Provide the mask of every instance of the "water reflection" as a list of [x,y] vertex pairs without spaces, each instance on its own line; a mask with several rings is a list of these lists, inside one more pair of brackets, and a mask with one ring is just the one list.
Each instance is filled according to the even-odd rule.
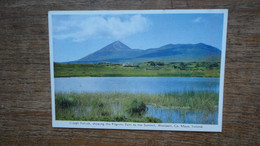
[[163,123],[176,123],[195,124],[217,124],[218,122],[218,114],[217,109],[213,112],[209,112],[201,110],[202,111],[195,111],[184,109],[176,109],[162,108],[158,108],[150,106],[148,106],[148,111],[146,115],[146,116],[150,116],[161,119]]

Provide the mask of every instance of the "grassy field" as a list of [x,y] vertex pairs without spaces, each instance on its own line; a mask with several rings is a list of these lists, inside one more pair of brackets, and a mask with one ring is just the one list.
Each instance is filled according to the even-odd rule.
[[220,62],[198,62],[182,63],[184,62],[176,63],[171,63],[155,62],[149,61],[151,62],[147,62],[135,65],[123,66],[123,64],[108,63],[86,64],[74,64],[58,63],[54,63],[54,77],[144,77],[142,76],[149,77],[219,77],[220,71]]
[[154,94],[120,93],[119,92],[111,93],[55,93],[55,104],[56,120],[71,120],[94,121],[107,121],[114,122],[112,121],[123,122],[133,122],[158,123],[162,122],[161,120],[150,116],[144,116],[148,108],[147,106],[178,109],[184,108],[196,111],[202,110],[212,112],[217,109],[218,103],[218,93],[213,92],[209,91],[200,92],[196,92],[188,91],[190,92],[179,93],[179,92],[164,94]]

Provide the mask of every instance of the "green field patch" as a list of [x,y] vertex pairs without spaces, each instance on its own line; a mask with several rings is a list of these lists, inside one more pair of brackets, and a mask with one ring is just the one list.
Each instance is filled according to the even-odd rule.
[[139,77],[137,76],[144,77],[219,77],[220,71],[220,62],[191,62],[187,63],[179,62],[181,63],[175,62],[168,63],[158,62],[154,62],[150,61],[150,62],[141,63],[131,66],[126,67],[121,64],[109,63],[87,64],[88,63],[80,64],[54,63],[54,77]]

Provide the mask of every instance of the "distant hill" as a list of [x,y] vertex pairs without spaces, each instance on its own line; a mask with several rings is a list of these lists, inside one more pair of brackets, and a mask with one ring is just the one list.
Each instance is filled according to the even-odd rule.
[[144,50],[136,49],[132,49],[126,45],[119,41],[116,41],[95,52],[80,59],[75,61],[69,62],[70,63],[97,63],[101,62],[122,63],[127,63],[125,62],[134,63],[139,63],[149,61],[173,62],[193,62],[195,61],[200,62],[204,61],[211,62],[219,62],[221,55],[221,51],[216,48],[202,43],[196,44],[171,44],[165,45],[161,47]]

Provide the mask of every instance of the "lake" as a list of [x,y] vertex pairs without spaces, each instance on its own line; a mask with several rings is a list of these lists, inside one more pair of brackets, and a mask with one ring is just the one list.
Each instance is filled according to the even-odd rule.
[[[55,78],[55,92],[75,92],[79,93],[84,92],[102,92],[106,93],[113,92],[119,92],[140,93],[151,94],[166,93],[175,92],[192,91],[196,92],[201,91],[212,91],[218,94],[219,90],[219,78],[212,78],[190,77],[73,77],[71,78]],[[218,118],[218,114],[217,107],[215,111],[209,112],[205,110],[196,111],[182,108],[177,109],[161,108],[150,106],[148,104],[148,110],[145,116],[150,116],[161,119],[162,123],[175,123],[198,124],[217,124]],[[116,115],[122,111],[125,108],[120,106],[113,110]],[[76,106],[75,115],[78,115],[79,113]],[[89,112],[83,112],[83,114],[89,114]]]
[[210,91],[219,92],[219,78],[213,78],[191,77],[72,77],[70,78],[55,78],[54,83],[55,81],[55,92],[118,92],[141,93],[146,93],[150,94],[159,93],[180,92],[187,91]]

